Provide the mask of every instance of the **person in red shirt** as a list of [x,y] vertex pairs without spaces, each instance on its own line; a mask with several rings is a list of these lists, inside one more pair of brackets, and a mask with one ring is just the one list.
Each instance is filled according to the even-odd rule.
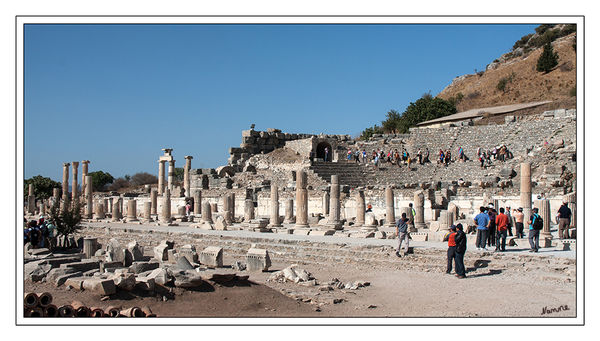
[[456,243],[455,239],[456,235],[456,227],[457,226],[453,225],[449,228],[449,231],[444,237],[443,241],[448,241],[447,262],[447,267],[446,274],[451,274],[452,268],[452,262],[455,257],[456,251]]
[[508,216],[503,212],[505,212],[504,208],[500,208],[500,213],[497,215],[495,220],[497,228],[496,247],[495,251],[500,251],[505,252],[505,247],[507,235],[508,226],[509,222]]

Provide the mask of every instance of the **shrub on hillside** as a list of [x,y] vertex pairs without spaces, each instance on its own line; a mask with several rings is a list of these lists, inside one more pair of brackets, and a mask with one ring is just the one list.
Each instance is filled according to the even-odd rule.
[[98,171],[94,172],[91,172],[87,174],[92,177],[92,183],[93,191],[102,191],[104,190],[106,185],[112,183],[114,180],[113,176],[108,173],[106,173],[102,171]]
[[116,191],[122,188],[125,188],[130,186],[130,183],[125,178],[121,177],[116,179],[108,186],[108,190],[111,191]]
[[537,62],[536,69],[537,71],[547,73],[551,71],[555,67],[558,65],[558,54],[554,52],[552,45],[548,42],[544,47],[544,49]]
[[374,134],[381,134],[383,133],[383,129],[377,125],[372,126],[374,127],[367,128],[361,133],[360,138],[362,140],[367,140],[371,138]]
[[146,172],[140,172],[135,174],[130,178],[129,182],[131,185],[138,186],[148,184],[154,184],[158,182],[158,178],[156,176]]

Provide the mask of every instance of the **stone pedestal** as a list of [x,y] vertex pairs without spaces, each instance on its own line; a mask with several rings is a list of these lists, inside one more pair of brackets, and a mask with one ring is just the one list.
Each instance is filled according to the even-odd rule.
[[164,194],[164,190],[165,184],[164,186],[165,176],[165,160],[159,160],[158,184],[158,192],[159,196]]
[[212,208],[210,203],[208,202],[204,202],[202,206],[202,221],[206,222],[213,223],[212,216]]
[[73,171],[72,188],[72,199],[73,201],[78,200],[78,168],[79,162],[73,161],[72,164]]
[[191,168],[191,160],[194,158],[191,156],[186,156],[184,157],[186,161],[184,169],[184,183],[185,197],[190,197],[192,196],[191,192],[190,173],[189,175]]
[[394,197],[393,190],[391,187],[387,187],[385,190],[386,213],[386,226],[391,227],[395,226],[395,218],[394,201]]
[[271,186],[271,206],[270,227],[280,227],[282,226],[279,220],[279,200],[278,187],[272,183]]
[[523,211],[525,221],[527,221],[531,215],[531,168],[531,163],[521,163],[520,170],[520,200]]
[[129,200],[127,206],[127,221],[138,221],[136,212],[137,202],[136,200]]
[[308,192],[306,188],[307,184],[307,174],[303,171],[298,171],[296,177],[296,228],[308,228]]
[[365,223],[365,215],[366,207],[365,202],[364,191],[360,190],[359,189],[356,193],[356,216],[355,227],[360,227],[364,225]]
[[160,216],[161,221],[166,222],[171,222],[171,203],[170,190],[166,187],[163,197],[163,203],[161,213],[161,218]]
[[577,214],[577,206],[575,202],[569,202],[568,204],[568,208],[570,209],[572,214],[570,223],[569,228],[576,228],[577,226],[577,220],[576,222]]
[[153,215],[157,215],[157,203],[158,191],[154,189],[152,189],[150,195],[150,214]]
[[103,200],[102,200],[98,202],[96,206],[96,212],[95,218],[98,219],[105,219],[105,208]]
[[151,221],[152,202],[144,202],[144,212],[143,216],[144,220],[149,221]]
[[285,216],[284,223],[286,224],[290,224],[294,223],[294,214],[293,210],[294,206],[294,202],[293,199],[287,199],[285,202]]
[[86,259],[93,257],[98,248],[97,238],[89,238],[87,237],[83,239],[83,252],[85,256]]
[[202,206],[202,201],[201,203],[202,195],[202,194],[200,190],[196,190],[193,197],[194,199],[194,205],[193,209],[195,217],[196,216],[200,216],[200,215],[202,212],[201,208]]
[[111,221],[115,222],[120,220],[120,201],[123,199],[119,198],[117,198],[113,200],[112,211],[112,217]]
[[424,195],[422,191],[419,191],[414,193],[414,207],[416,214],[414,218],[414,224],[416,229],[418,230],[426,228],[427,225],[425,224],[424,217]]

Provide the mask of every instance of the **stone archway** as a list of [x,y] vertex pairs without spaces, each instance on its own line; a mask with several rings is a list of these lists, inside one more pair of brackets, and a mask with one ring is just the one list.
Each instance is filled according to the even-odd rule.
[[332,156],[333,152],[332,151],[332,147],[330,143],[323,141],[318,144],[316,148],[316,156],[317,158],[325,160],[325,151],[326,147],[328,151],[327,160],[325,161],[332,161]]

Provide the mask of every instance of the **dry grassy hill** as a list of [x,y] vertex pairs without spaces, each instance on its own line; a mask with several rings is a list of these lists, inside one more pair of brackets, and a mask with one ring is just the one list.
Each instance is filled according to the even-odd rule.
[[[556,39],[552,44],[559,57],[559,65],[547,74],[536,71],[537,61],[544,47],[534,49],[521,56],[510,58],[512,53],[505,54],[499,60],[489,65],[485,72],[458,77],[437,96],[444,99],[463,97],[457,104],[458,112],[476,108],[546,100],[552,100],[553,102],[541,109],[551,110],[555,107],[566,108],[576,108],[575,96],[572,96],[572,90],[576,85],[576,52],[573,46],[575,38],[575,33]],[[498,89],[498,83],[505,79],[505,86],[504,91]]]

